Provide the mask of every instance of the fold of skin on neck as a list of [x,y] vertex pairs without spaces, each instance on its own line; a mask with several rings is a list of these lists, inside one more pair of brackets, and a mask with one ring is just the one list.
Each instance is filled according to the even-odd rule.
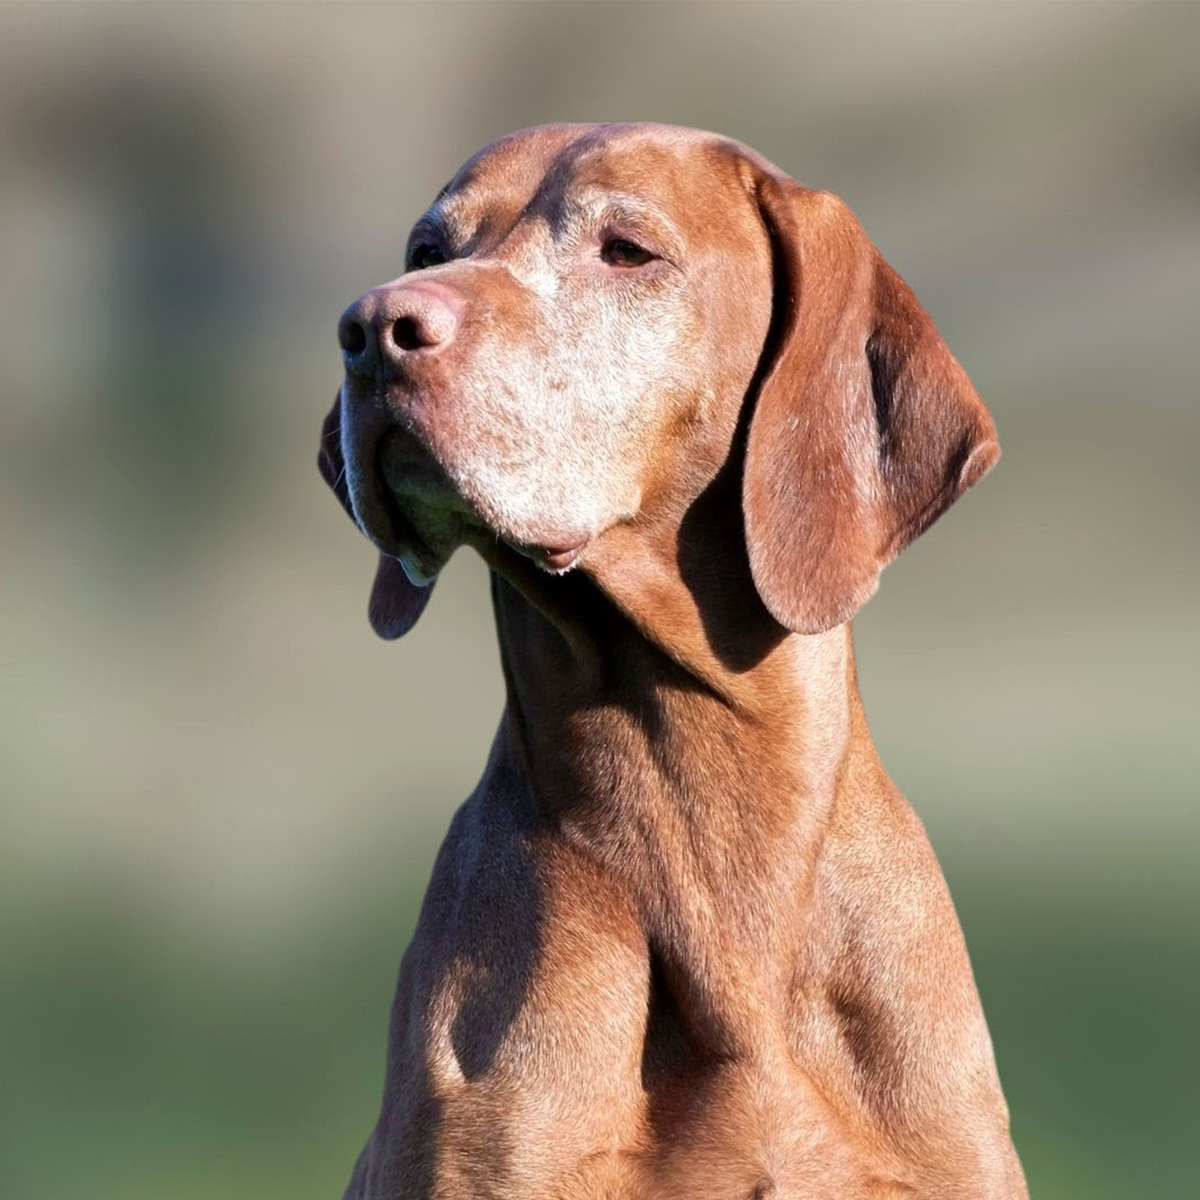
[[[488,555],[507,697],[506,723],[537,814],[629,894],[641,915],[647,936],[692,1033],[713,1059],[770,1058],[783,1051],[788,994],[814,881],[814,869],[852,739],[857,703],[849,625],[814,636],[790,635],[767,613],[754,592],[738,519],[711,521],[716,509],[739,516],[732,482],[718,477],[679,522],[667,513],[610,529],[593,549],[584,572],[551,578],[503,551]],[[704,522],[703,551],[687,538],[691,522]]]
[[[782,1161],[824,1165],[819,1190],[836,1181],[842,1195],[891,1195],[889,1179],[907,1195],[921,1178],[947,1180],[939,1143],[956,1148],[958,1170],[988,1197],[1024,1195],[987,1037],[954,913],[919,823],[880,765],[859,700],[850,623],[813,636],[787,633],[756,600],[737,522],[716,522],[702,561],[691,561],[686,520],[658,528],[615,528],[580,573],[554,578],[503,552],[491,556],[493,599],[509,702],[494,753],[528,781],[529,819],[570,843],[637,910],[647,942],[653,983],[668,992],[678,1026],[657,1049],[653,994],[642,1071],[652,1119],[678,1149],[722,1135],[743,1146],[775,1146]],[[728,1099],[710,1106],[725,1134],[688,1124],[689,1095],[699,1086]],[[665,1178],[692,1176],[686,1157],[664,1164]],[[874,1163],[876,1184],[863,1184],[862,1163]],[[720,482],[705,496],[723,504]]]

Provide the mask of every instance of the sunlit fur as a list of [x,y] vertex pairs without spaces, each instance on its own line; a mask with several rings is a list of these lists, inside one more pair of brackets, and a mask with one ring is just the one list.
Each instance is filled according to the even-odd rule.
[[[381,1112],[345,1195],[359,1200],[1026,1200],[986,1027],[951,901],[919,821],[879,764],[858,696],[849,618],[874,589],[884,565],[990,467],[998,452],[989,414],[919,304],[837,197],[803,188],[749,149],[717,136],[656,126],[552,126],[504,138],[464,166],[413,233],[419,242],[444,233],[450,262],[404,276],[373,296],[401,306],[431,280],[463,300],[453,337],[400,363],[392,380],[348,379],[323,431],[321,471],[383,552],[370,604],[375,629],[392,638],[410,629],[429,594],[395,568],[398,554],[418,581],[431,576],[462,541],[488,562],[508,701],[482,780],[452,820],[396,988]],[[665,261],[623,270],[600,259],[605,234],[649,244]],[[530,554],[579,540],[573,571],[555,576]],[[443,473],[431,483],[408,478],[415,446]]]

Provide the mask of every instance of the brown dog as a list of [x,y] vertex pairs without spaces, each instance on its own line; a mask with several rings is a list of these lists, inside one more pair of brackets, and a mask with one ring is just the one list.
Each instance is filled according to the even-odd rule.
[[340,321],[347,377],[322,434],[321,471],[381,556],[369,610],[377,632],[395,638],[416,621],[439,569],[459,544],[472,544],[489,563],[508,702],[483,780],[455,817],[437,863],[395,997],[382,1114],[356,1168],[346,1197],[520,1200],[851,1200],[886,1197],[1012,1200],[1026,1193],[960,928],[920,823],[878,763],[857,695],[849,619],[875,589],[881,569],[997,460],[991,418],[921,307],[836,196],[803,188],[747,147],[710,134],[653,125],[542,127],[513,135],[480,152],[440,193],[411,235],[407,274],[364,295]]

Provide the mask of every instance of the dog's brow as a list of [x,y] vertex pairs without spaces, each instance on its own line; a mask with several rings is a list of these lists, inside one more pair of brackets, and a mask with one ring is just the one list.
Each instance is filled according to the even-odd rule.
[[568,198],[564,203],[564,216],[568,225],[592,224],[614,227],[614,231],[623,230],[636,236],[642,236],[657,243],[662,250],[673,258],[679,258],[682,253],[682,241],[672,220],[660,206],[644,197],[626,192],[595,189],[588,189]]
[[619,205],[637,211],[663,216],[661,208],[655,203],[644,196],[634,193],[603,188],[585,188],[579,194],[579,199],[586,204],[606,204]]
[[598,215],[609,219],[641,221],[648,220],[662,223],[668,227],[672,224],[668,216],[659,206],[643,197],[623,192],[589,189],[572,198],[572,206],[592,217]]
[[[536,197],[526,209],[525,216],[536,214],[546,220],[558,231],[569,229],[576,233],[589,226],[611,226],[655,242],[662,252],[677,260],[682,256],[682,241],[674,223],[659,205],[643,196],[623,191],[591,187],[560,198],[556,215],[552,216],[544,207],[544,198]],[[472,205],[463,192],[439,196],[415,224],[409,238],[410,249],[424,236],[456,244],[470,240]]]

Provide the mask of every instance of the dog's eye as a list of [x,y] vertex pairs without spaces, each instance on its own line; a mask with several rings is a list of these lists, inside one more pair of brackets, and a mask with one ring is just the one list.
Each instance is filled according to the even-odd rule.
[[655,255],[641,246],[624,239],[610,239],[604,243],[601,253],[602,260],[610,265],[622,268],[634,268],[642,266],[655,259]]
[[411,269],[419,270],[443,264],[447,261],[447,257],[441,249],[435,244],[420,244],[414,249],[410,257]]

